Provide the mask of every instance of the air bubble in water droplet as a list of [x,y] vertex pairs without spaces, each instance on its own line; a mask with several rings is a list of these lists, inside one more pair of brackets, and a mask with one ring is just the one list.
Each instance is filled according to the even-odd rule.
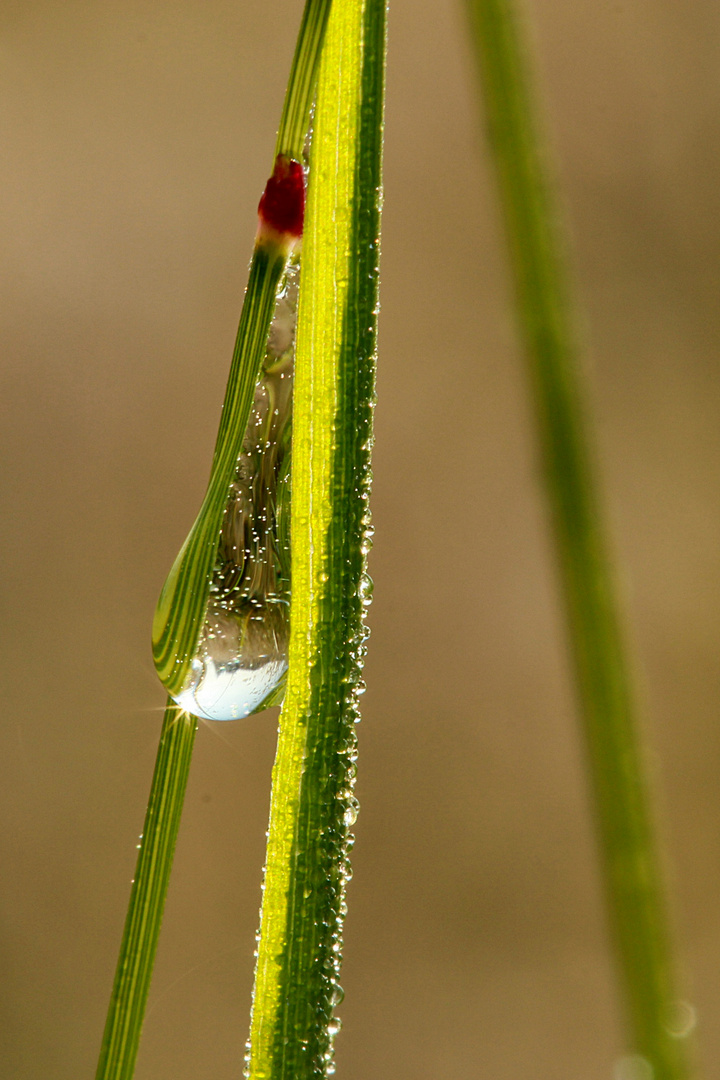
[[289,506],[290,422],[292,403],[292,379],[299,265],[293,262],[277,300],[263,366],[224,515],[218,553],[203,628],[185,686],[174,700],[189,713],[209,720],[229,720],[241,718],[279,700],[287,667],[289,597]]

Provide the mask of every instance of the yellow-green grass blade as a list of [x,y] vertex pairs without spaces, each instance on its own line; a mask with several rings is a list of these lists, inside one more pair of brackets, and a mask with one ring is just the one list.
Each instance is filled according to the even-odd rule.
[[547,151],[539,133],[526,47],[512,0],[468,0],[473,39],[478,57],[491,148],[507,231],[520,327],[522,333],[542,455],[544,481],[550,510],[594,800],[611,922],[618,953],[632,1050],[646,1060],[643,1067],[654,1080],[684,1080],[689,1076],[686,1049],[672,1031],[677,995],[645,768],[639,742],[632,672],[623,638],[614,578],[608,551],[577,360],[578,354],[571,310],[570,285],[546,161]]
[[385,0],[334,0],[322,61],[315,118],[296,350],[293,433],[291,631],[288,680],[274,771],[266,873],[247,1071],[252,1080],[297,1080],[324,1075],[332,1057],[333,1007],[341,995],[338,983],[349,833],[357,809],[352,793],[355,772],[357,699],[364,646],[363,614],[370,588],[365,572],[368,532],[369,462],[374,391],[385,42]]

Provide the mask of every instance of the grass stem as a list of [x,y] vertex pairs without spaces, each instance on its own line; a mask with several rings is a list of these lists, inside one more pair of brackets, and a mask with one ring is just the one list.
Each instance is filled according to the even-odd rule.
[[331,1073],[334,1034],[340,1024],[331,1015],[342,995],[339,976],[351,826],[358,811],[352,792],[355,774],[357,702],[364,646],[363,613],[371,588],[365,570],[368,536],[369,463],[374,393],[385,44],[385,0],[334,0],[319,79],[301,285],[295,372],[293,435],[291,628],[288,681],[274,768],[265,882],[247,1072],[253,1080],[308,1080]]
[[[289,250],[266,232],[258,232],[227,388],[208,491],[198,518],[176,561],[163,590],[154,625],[154,645],[159,674],[170,691],[180,691],[195,650],[205,610],[223,514],[242,442],[266,345],[277,289],[285,268]],[[181,711],[168,699],[146,819],[96,1077],[100,1080],[132,1080],[167,890],[196,728],[196,719]],[[331,0],[308,0],[298,36],[277,142],[286,156],[301,162]]]
[[685,1047],[672,1031],[672,1015],[678,1004],[644,764],[639,743],[631,666],[624,646],[615,587],[600,510],[597,481],[585,416],[567,274],[558,219],[537,118],[526,46],[511,0],[468,0],[479,63],[491,146],[508,237],[518,310],[539,434],[545,484],[550,507],[596,811],[608,903],[627,1008],[628,1031],[633,1050],[648,1062],[653,1080],[685,1080],[689,1074]]
[[[249,281],[241,314],[209,482],[200,512],[172,567],[162,591],[153,622],[153,653],[158,674],[169,693],[176,696],[184,687],[200,638],[228,495],[240,454],[268,337],[278,287],[285,270],[291,248],[271,232],[259,230],[250,267]],[[280,154],[298,162],[302,161],[331,0],[307,0],[295,51],[277,139]]]
[[96,1080],[131,1080],[135,1066],[147,997],[160,930],[197,725],[197,719],[178,709],[174,702],[169,701],[165,712],[149,800],[126,921],[96,1076]]

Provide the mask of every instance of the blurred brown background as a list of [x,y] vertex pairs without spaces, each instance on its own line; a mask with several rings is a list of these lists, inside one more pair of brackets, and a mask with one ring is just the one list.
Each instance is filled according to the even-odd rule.
[[[300,0],[4,1],[0,15],[2,410],[2,826],[0,1075],[15,1080],[78,1080],[94,1072],[154,757],[163,695],[152,668],[148,636],[156,594],[202,498],[243,290],[258,198],[271,165],[274,135],[301,7]],[[582,759],[573,712],[527,400],[509,306],[506,270],[461,5],[393,0],[390,23],[381,338],[373,508],[377,532],[370,568],[376,583],[361,739],[358,821],[337,1058],[342,1080],[518,1080],[603,1080],[623,1049],[599,893]],[[720,391],[718,368],[720,13],[714,2],[537,0],[529,5],[574,247],[603,477],[637,656],[672,877],[675,922],[709,1079],[720,1079],[719,523]],[[200,730],[137,1075],[138,1080],[228,1080],[239,1077],[247,1022],[275,730],[273,714]]]

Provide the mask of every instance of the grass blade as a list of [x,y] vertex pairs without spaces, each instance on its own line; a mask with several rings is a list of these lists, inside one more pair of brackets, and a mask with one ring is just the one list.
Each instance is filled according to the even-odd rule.
[[491,143],[508,238],[519,315],[540,440],[546,489],[550,506],[596,810],[608,902],[627,1007],[628,1028],[633,1051],[644,1058],[655,1080],[681,1080],[689,1075],[684,1047],[670,1029],[677,1002],[673,967],[644,767],[639,744],[631,668],[622,638],[618,606],[603,525],[579,379],[569,287],[549,179],[535,113],[526,52],[511,0],[469,0],[475,46],[478,55]]
[[[252,258],[248,286],[242,311],[216,444],[209,485],[200,512],[168,575],[157,606],[153,627],[153,653],[158,674],[169,693],[176,698],[184,687],[202,629],[228,494],[235,474],[265,350],[278,288],[293,244],[274,230],[260,228]],[[282,160],[302,161],[324,33],[332,0],[308,0],[300,29],[278,135],[275,175]]]
[[144,1012],[158,940],[197,726],[196,719],[178,709],[170,700],[165,713],[147,811],[112,995],[96,1076],[98,1080],[127,1080],[132,1076],[143,1022]]
[[319,60],[324,40],[332,0],[308,0],[305,6],[284,103],[276,144],[276,156],[284,155],[301,162],[308,129],[317,81]]
[[364,637],[361,619],[371,588],[364,573],[368,538],[369,461],[374,390],[385,41],[385,0],[335,0],[329,23],[318,88],[308,212],[304,244],[296,359],[293,433],[292,570],[290,665],[274,770],[266,874],[247,1071],[252,1080],[301,1080],[328,1074],[332,1068],[332,1037],[339,1024],[330,1017],[341,995],[338,981],[350,826],[358,812],[352,793],[355,771],[357,702]]
[[[162,593],[153,627],[154,651],[159,674],[170,691],[180,690],[197,644],[207,600],[224,509],[245,430],[265,348],[277,291],[291,247],[267,229],[264,237],[262,223],[254,251],[227,388],[208,489],[200,514],[172,569]],[[130,1080],[133,1074],[172,863],[197,721],[169,700],[163,725],[147,815],[95,1080]],[[301,161],[314,96],[318,67],[331,0],[307,0],[289,81],[279,130],[276,166],[281,157]]]

